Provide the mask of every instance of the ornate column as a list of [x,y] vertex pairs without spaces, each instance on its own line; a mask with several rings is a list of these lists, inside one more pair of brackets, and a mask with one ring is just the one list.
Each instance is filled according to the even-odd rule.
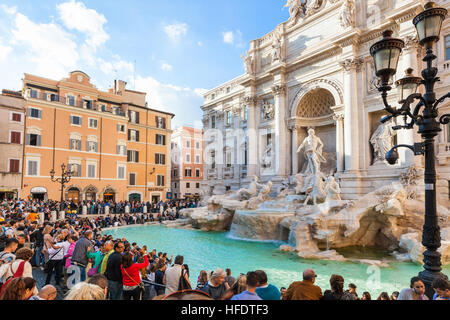
[[224,121],[223,106],[222,106],[219,113],[216,116],[216,123],[218,124],[219,132],[222,134],[218,137],[216,137],[217,142],[216,161],[217,159],[216,166],[218,175],[218,179],[222,182],[223,178],[223,170],[225,166],[224,149],[225,130]]
[[288,174],[286,166],[286,157],[288,156],[287,149],[287,130],[285,118],[286,104],[286,98],[285,96],[286,90],[285,86],[280,85],[276,85],[272,87],[272,91],[274,95],[275,121],[275,166],[277,176],[287,176]]
[[295,175],[299,173],[298,163],[298,159],[297,150],[299,146],[298,141],[298,131],[299,127],[297,125],[293,124],[290,128],[292,136],[292,148],[291,152],[292,162],[292,175]]
[[250,177],[254,175],[257,175],[259,162],[257,148],[258,141],[256,124],[256,120],[257,116],[256,111],[257,98],[254,96],[247,96],[244,100],[247,105],[248,109],[248,117],[247,121],[248,125],[248,151],[249,155],[248,160],[248,176]]
[[344,143],[344,114],[335,114],[333,118],[336,123],[336,146],[337,168],[337,172],[339,173],[344,171],[345,167],[344,154],[345,156]]
[[359,113],[357,85],[357,72],[359,72],[362,64],[362,59],[357,59],[353,58],[344,60],[341,64],[344,69],[344,135],[345,143],[344,147],[345,161],[345,171],[356,171],[360,168],[359,159],[360,146],[358,140],[360,135],[358,122],[359,118]]
[[[233,173],[233,178],[237,180],[238,178],[239,180],[240,170],[242,163],[240,153],[240,145],[241,139],[240,135],[236,136],[235,134],[233,141],[234,139],[233,145],[234,143],[233,150],[234,148],[233,160],[234,158],[233,168],[234,172]],[[232,112],[233,114],[233,131],[239,133],[239,135],[241,131],[240,124],[241,119],[240,121],[241,107],[239,103],[238,106],[234,107]]]

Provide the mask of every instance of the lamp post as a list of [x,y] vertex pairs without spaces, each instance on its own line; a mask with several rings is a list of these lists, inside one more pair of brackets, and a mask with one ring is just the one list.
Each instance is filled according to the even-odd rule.
[[[428,66],[422,71],[422,78],[412,76],[412,69],[408,69],[406,77],[396,82],[398,93],[400,108],[391,107],[387,101],[388,92],[392,89],[391,84],[391,78],[396,74],[398,61],[404,45],[403,40],[391,38],[393,31],[388,30],[383,33],[383,39],[372,46],[370,51],[375,63],[376,73],[382,83],[379,88],[386,111],[391,114],[380,120],[383,124],[392,118],[403,117],[404,125],[397,125],[393,130],[408,129],[413,129],[415,125],[419,128],[418,132],[423,138],[422,142],[412,145],[399,145],[392,148],[386,155],[386,159],[391,166],[398,161],[398,148],[405,147],[413,151],[415,155],[425,155],[425,219],[423,230],[422,244],[427,248],[424,254],[424,270],[418,274],[426,286],[426,293],[429,298],[433,296],[432,282],[437,277],[446,277],[441,272],[441,254],[437,251],[441,244],[440,229],[438,224],[436,192],[435,145],[435,138],[441,130],[440,125],[450,124],[450,114],[444,114],[439,119],[438,107],[445,99],[450,98],[450,92],[437,100],[434,90],[435,83],[439,81],[437,68],[433,66],[433,61],[438,58],[433,54],[433,46],[439,39],[442,24],[447,14],[447,9],[436,7],[433,2],[428,2],[425,6],[425,10],[413,19],[413,23],[416,28],[420,45],[426,49],[426,55],[423,60]],[[425,85],[425,94],[416,93],[419,85]],[[420,102],[412,109],[412,105],[416,99]]]
[[61,184],[61,189],[60,212],[63,209],[64,193],[65,184],[69,182],[70,182],[73,172],[69,171],[66,171],[66,167],[64,163],[61,166],[61,178],[55,178],[55,172],[53,168],[50,172],[50,174],[52,182],[57,182]]

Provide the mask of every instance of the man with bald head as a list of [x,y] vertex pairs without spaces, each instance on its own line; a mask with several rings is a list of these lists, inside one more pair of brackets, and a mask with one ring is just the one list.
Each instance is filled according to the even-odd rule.
[[303,272],[303,281],[295,282],[291,284],[286,292],[283,296],[282,300],[320,300],[323,296],[321,288],[315,285],[315,280],[317,276],[313,269],[308,269]]
[[57,289],[52,285],[46,285],[39,291],[38,295],[34,296],[33,296],[28,300],[53,300],[56,298],[57,294]]

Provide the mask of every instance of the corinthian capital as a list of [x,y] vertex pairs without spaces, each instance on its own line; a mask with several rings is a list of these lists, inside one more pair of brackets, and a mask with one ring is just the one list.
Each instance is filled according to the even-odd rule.
[[404,49],[405,51],[412,50],[419,48],[419,45],[417,35],[410,35],[405,37],[405,47]]
[[335,122],[336,122],[344,120],[344,114],[334,114],[333,119]]
[[350,58],[352,59],[347,59],[339,63],[344,69],[345,71],[349,71],[353,70],[360,71],[361,67],[363,63],[363,59],[359,58]]
[[276,85],[271,87],[272,91],[275,95],[281,95],[285,93],[286,89],[287,88],[283,85]]
[[257,104],[257,97],[255,96],[248,96],[244,97],[244,102],[248,104],[254,105]]

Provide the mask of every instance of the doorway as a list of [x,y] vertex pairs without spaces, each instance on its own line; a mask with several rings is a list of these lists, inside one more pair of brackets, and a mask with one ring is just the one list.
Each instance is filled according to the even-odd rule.
[[80,195],[80,191],[76,188],[70,188],[67,193],[66,200],[76,202],[74,203],[78,203],[80,201],[79,197]]
[[152,196],[152,203],[158,203],[160,200],[160,196]]
[[140,202],[141,200],[141,195],[136,193],[132,193],[134,194],[130,194],[129,197],[129,202]]

